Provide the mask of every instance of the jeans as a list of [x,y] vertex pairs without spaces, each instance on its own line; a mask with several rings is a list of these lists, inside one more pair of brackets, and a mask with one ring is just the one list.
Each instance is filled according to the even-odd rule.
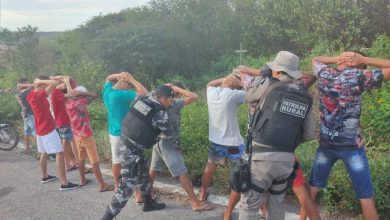
[[319,147],[316,154],[315,158],[313,161],[310,179],[310,185],[321,188],[325,187],[331,170],[333,166],[338,159],[342,160],[351,179],[354,190],[356,194],[359,199],[372,198],[374,194],[373,189],[371,176],[367,158],[364,147],[354,149],[340,150],[327,148],[323,147]]

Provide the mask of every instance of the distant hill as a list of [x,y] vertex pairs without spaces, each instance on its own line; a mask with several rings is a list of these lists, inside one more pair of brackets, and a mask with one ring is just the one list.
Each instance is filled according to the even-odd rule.
[[53,38],[61,34],[62,33],[64,32],[38,32],[36,33],[39,38]]

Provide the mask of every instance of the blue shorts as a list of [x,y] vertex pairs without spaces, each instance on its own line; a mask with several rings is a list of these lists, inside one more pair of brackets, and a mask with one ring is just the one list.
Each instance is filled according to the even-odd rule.
[[226,159],[232,160],[236,160],[241,158],[244,152],[244,145],[242,144],[238,146],[230,146],[220,145],[215,143],[211,143],[208,162],[213,163],[222,164],[224,163]]
[[310,185],[321,188],[325,187],[331,170],[334,164],[338,159],[342,160],[351,179],[354,190],[356,195],[358,199],[372,198],[374,194],[371,176],[367,158],[365,152],[364,147],[360,148],[348,150],[338,150],[320,147],[319,147],[316,154],[315,158],[313,161],[310,179]]
[[72,140],[73,138],[73,134],[71,129],[72,128],[68,126],[64,126],[60,128],[57,128],[57,131],[59,135],[62,140]]
[[26,136],[35,136],[36,134],[34,122],[34,116],[32,115],[30,115],[28,116],[24,118],[23,117],[24,127],[24,132]]

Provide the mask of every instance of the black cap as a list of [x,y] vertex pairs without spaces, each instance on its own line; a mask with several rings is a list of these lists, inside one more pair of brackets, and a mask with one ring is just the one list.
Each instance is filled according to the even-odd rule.
[[163,85],[158,86],[155,90],[155,95],[158,97],[174,97],[174,92],[169,86]]

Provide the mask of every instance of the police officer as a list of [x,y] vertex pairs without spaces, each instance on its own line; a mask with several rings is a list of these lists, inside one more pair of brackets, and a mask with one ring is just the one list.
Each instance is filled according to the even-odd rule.
[[163,85],[156,88],[155,92],[150,96],[139,96],[134,102],[132,107],[125,117],[123,121],[121,138],[127,147],[120,148],[120,155],[122,166],[119,187],[112,199],[111,203],[107,208],[106,212],[102,219],[106,220],[113,219],[122,209],[126,204],[128,200],[133,194],[133,187],[137,184],[141,185],[140,190],[142,194],[144,203],[143,211],[147,211],[160,210],[165,208],[165,203],[158,203],[151,198],[151,182],[148,173],[147,159],[144,153],[144,149],[150,148],[158,141],[157,137],[162,131],[168,136],[168,116],[165,109],[171,105],[173,100],[174,92],[170,87]]
[[255,219],[259,219],[258,214],[259,206],[264,199],[264,191],[270,194],[267,204],[268,214],[268,219],[274,219],[279,220],[284,219],[284,210],[282,204],[287,186],[288,181],[293,171],[294,163],[294,152],[297,145],[301,142],[313,139],[315,135],[315,122],[311,109],[312,99],[300,81],[296,81],[302,76],[298,69],[299,59],[296,55],[286,51],[280,51],[274,61],[266,64],[271,69],[270,76],[258,76],[252,83],[247,92],[247,102],[256,104],[256,109],[252,117],[250,128],[252,135],[252,150],[251,175],[252,189],[242,194],[239,215],[239,220]]

